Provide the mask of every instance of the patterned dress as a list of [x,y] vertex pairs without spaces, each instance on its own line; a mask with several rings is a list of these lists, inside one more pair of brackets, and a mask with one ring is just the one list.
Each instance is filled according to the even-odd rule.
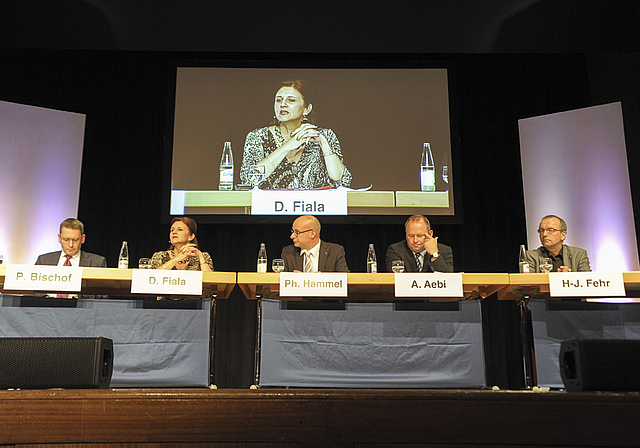
[[[316,189],[326,187],[350,186],[352,177],[346,166],[341,179],[334,181],[329,176],[320,144],[314,142],[306,145],[299,160],[293,163],[285,157],[271,174],[259,186],[263,189]],[[279,144],[268,126],[251,131],[246,137],[240,174],[241,181],[245,184],[251,184],[249,177],[250,167],[265,158],[283,144],[284,140],[278,128],[275,129]],[[326,138],[334,153],[339,157],[340,161],[344,162],[340,144],[334,132],[330,129],[318,128],[317,130]]]
[[[157,269],[165,263],[175,257],[173,250],[168,250],[164,251],[155,252],[152,257],[150,263],[152,269]],[[188,270],[193,270],[197,271],[201,270],[200,262],[198,257],[189,257],[187,265],[185,269]],[[206,252],[202,252],[204,258],[206,262],[210,267],[213,271],[213,264],[211,256]],[[174,265],[173,270],[177,269]]]

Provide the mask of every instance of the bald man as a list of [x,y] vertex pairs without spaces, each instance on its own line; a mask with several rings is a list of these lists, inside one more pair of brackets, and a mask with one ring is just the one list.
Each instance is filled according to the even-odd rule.
[[293,223],[290,237],[294,244],[282,248],[281,258],[285,260],[285,271],[292,272],[349,272],[343,246],[323,241],[320,238],[321,225],[317,218],[311,215],[305,215],[297,218]]

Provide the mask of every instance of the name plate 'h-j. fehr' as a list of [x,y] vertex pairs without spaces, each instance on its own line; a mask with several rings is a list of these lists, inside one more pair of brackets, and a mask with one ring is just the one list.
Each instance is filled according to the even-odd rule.
[[570,272],[566,273],[558,272],[553,272],[549,274],[549,292],[551,297],[610,297],[625,296],[626,294],[622,272]]
[[347,297],[348,293],[347,284],[347,273],[298,273],[284,272],[280,274],[280,296],[285,297]]
[[252,201],[251,214],[268,215],[303,215],[307,214],[320,215],[347,215],[347,191],[334,189],[332,190],[252,190]]
[[4,287],[4,289],[9,290],[42,291],[77,292],[81,290],[82,280],[82,267],[59,266],[27,265],[9,264],[6,269]]
[[440,273],[395,273],[395,297],[422,297],[426,298],[433,297],[444,297],[459,298],[463,297],[462,273]]
[[202,295],[202,289],[203,275],[202,271],[166,270],[133,269],[132,274],[131,293],[173,295]]

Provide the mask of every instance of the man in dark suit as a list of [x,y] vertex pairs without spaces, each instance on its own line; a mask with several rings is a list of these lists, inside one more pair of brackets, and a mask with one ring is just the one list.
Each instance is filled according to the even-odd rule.
[[453,258],[452,249],[444,244],[438,243],[438,237],[433,237],[433,230],[431,229],[429,220],[425,216],[419,215],[413,215],[405,223],[405,240],[390,245],[387,250],[386,257],[386,271],[392,272],[391,264],[395,260],[403,260],[405,272],[453,272]]
[[106,259],[102,256],[80,250],[85,241],[84,226],[82,222],[73,218],[69,218],[60,223],[60,232],[57,236],[63,250],[39,255],[35,265],[71,266],[92,267],[107,267]]
[[285,261],[285,271],[292,272],[348,272],[348,268],[344,249],[341,245],[320,240],[320,233],[321,225],[317,218],[311,215],[297,217],[292,226],[291,233],[293,244],[282,248],[281,258]]

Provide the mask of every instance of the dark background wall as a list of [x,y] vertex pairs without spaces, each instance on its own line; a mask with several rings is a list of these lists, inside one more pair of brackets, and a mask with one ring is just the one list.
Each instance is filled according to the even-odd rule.
[[[462,191],[462,218],[433,218],[434,233],[453,248],[457,272],[515,272],[517,247],[526,242],[517,119],[622,100],[632,191],[637,199],[639,187],[640,105],[638,35],[635,24],[640,23],[637,2],[512,1],[472,2],[421,1],[366,3],[312,1],[287,8],[269,3],[138,1],[67,1],[39,2],[25,0],[0,3],[0,100],[87,114],[79,213],[88,233],[85,249],[106,255],[110,266],[115,266],[121,240],[130,241],[132,260],[166,247],[168,237],[168,165],[171,155],[165,142],[174,60],[187,59],[278,60],[284,67],[291,61],[339,57],[354,61],[371,58],[409,64],[440,60],[450,65],[460,166],[455,176]],[[215,380],[220,387],[246,387],[252,382],[256,306],[236,289],[229,300],[218,301]],[[253,271],[259,242],[266,242],[271,259],[288,243],[290,223],[201,222],[198,236],[202,247],[212,254],[217,271]],[[522,387],[517,311],[513,303],[499,303],[491,297],[483,302],[489,384],[513,388]],[[351,271],[364,271],[367,244],[374,243],[380,258],[389,244],[403,238],[402,220],[365,218],[352,225],[329,219],[322,231],[323,239],[344,244]]]

